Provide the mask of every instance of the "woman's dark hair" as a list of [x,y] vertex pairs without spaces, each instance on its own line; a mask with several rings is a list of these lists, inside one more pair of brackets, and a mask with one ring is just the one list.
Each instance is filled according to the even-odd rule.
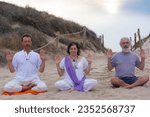
[[75,45],[77,48],[77,55],[80,55],[80,51],[79,44],[75,42],[71,42],[68,46],[67,48],[67,52],[70,56],[70,51],[69,51],[71,47],[71,46]]

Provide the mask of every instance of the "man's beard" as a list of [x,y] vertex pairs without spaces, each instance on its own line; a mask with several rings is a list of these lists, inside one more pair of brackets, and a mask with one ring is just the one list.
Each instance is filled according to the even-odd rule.
[[25,47],[30,47],[30,45],[25,45]]
[[122,52],[127,53],[131,50],[128,48],[122,48]]

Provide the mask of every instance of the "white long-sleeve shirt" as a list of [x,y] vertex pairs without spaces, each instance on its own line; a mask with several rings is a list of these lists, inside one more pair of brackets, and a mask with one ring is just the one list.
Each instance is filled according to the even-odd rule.
[[14,55],[12,63],[15,69],[16,73],[16,79],[22,81],[30,81],[34,79],[35,78],[39,78],[38,75],[39,69],[41,62],[41,60],[39,54],[33,51],[29,52],[28,54],[23,50],[19,52],[18,52]]

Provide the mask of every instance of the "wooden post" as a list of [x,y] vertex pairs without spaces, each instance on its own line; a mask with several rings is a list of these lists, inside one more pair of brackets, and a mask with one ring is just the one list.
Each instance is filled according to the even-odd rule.
[[101,38],[101,34],[98,39],[99,39],[100,50],[101,48],[102,50],[102,45]]
[[130,37],[130,38],[131,50],[130,48],[131,52],[133,48],[132,43],[132,37]]
[[138,29],[137,32],[139,40],[139,44],[141,45],[139,45],[141,49],[142,47],[142,42],[140,34],[140,29]]
[[102,34],[101,41],[101,49],[103,53],[105,53],[104,42],[104,34]]
[[82,43],[83,45],[83,49],[85,49],[86,37],[86,27],[84,27],[83,30],[84,31],[83,34],[83,39]]
[[55,45],[56,47],[56,51],[58,51],[59,47],[58,48],[59,44],[60,34],[59,32],[57,33],[56,34],[56,45]]
[[102,48],[104,51],[104,35],[102,33]]
[[137,45],[136,38],[136,33],[134,33],[134,45],[135,51],[137,49]]

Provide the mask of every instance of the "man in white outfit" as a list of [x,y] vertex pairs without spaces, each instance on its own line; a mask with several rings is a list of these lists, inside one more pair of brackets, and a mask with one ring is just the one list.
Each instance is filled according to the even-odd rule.
[[[64,79],[60,80],[55,83],[55,86],[60,90],[73,90],[82,91],[82,92],[91,90],[96,86],[97,82],[97,80],[93,79],[88,79],[86,78],[86,74],[88,74],[90,72],[92,60],[92,56],[89,54],[87,58],[87,59],[84,57],[78,55],[80,55],[80,51],[79,47],[77,43],[73,42],[68,46],[68,50],[67,51],[69,55],[61,60],[61,57],[59,55],[55,56],[55,61],[57,68],[58,73],[60,76],[64,75]],[[70,61],[70,65],[68,68],[67,65],[69,63],[64,63],[68,61]],[[76,79],[70,77],[73,77],[76,76]],[[67,60],[66,61],[66,57],[69,59]],[[73,68],[71,71],[71,67]],[[71,72],[74,71],[73,73]]]
[[16,77],[5,85],[4,87],[4,91],[9,92],[9,93],[25,91],[30,89],[34,91],[40,92],[47,91],[48,88],[47,88],[46,84],[42,81],[40,79],[38,75],[38,72],[44,72],[46,56],[45,53],[45,51],[43,50],[40,51],[40,55],[37,53],[31,50],[32,40],[32,36],[29,34],[24,34],[22,38],[22,42],[23,50],[22,50],[18,52],[13,56],[11,52],[7,52],[6,54],[6,58],[9,69],[11,73],[17,72],[16,73]]

